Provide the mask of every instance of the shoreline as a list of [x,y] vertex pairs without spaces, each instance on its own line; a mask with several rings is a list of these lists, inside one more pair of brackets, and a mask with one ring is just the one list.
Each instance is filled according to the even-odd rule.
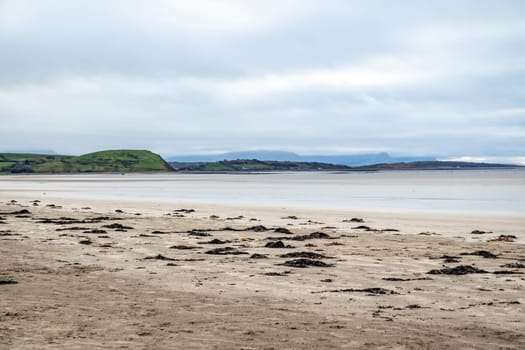
[[104,175],[86,174],[64,175],[20,175],[0,178],[0,191],[5,196],[20,196],[44,198],[68,198],[80,201],[101,199],[106,200],[175,204],[180,203],[202,206],[213,204],[229,207],[259,207],[264,208],[285,207],[300,210],[310,210],[342,212],[346,210],[367,213],[424,214],[448,216],[458,214],[463,216],[512,217],[522,216],[525,209],[522,199],[525,194],[525,182],[520,171],[498,171],[492,172],[460,173],[442,172],[437,176],[424,172],[408,172],[357,174],[279,173],[246,176],[241,174],[150,174]]
[[[33,190],[28,190],[26,194],[21,195],[17,189],[18,195],[7,196],[10,200],[14,199],[20,202],[38,200],[45,202],[61,203],[61,206],[70,210],[77,210],[81,207],[93,207],[102,212],[111,213],[115,208],[130,212],[137,211],[152,216],[159,217],[173,209],[182,208],[188,208],[195,209],[202,214],[199,218],[204,219],[217,214],[222,217],[229,217],[241,215],[247,218],[257,216],[266,222],[276,225],[282,223],[282,218],[290,215],[299,217],[297,223],[310,219],[328,225],[335,225],[340,226],[342,221],[354,217],[367,217],[369,222],[390,226],[396,226],[406,233],[415,234],[429,230],[433,230],[447,236],[452,236],[459,232],[467,238],[473,238],[468,233],[481,227],[486,231],[499,232],[503,234],[512,233],[516,235],[519,242],[525,243],[525,219],[522,215],[511,213],[461,213],[432,211],[390,210],[386,209],[374,210],[359,210],[336,208],[322,209],[305,206],[279,206],[268,204],[263,205],[251,203],[216,203],[189,201],[166,200],[158,201],[150,199],[98,199],[44,195],[36,196]],[[308,225],[314,227],[320,227],[323,225]],[[349,229],[351,225],[342,226]],[[80,207],[77,203],[84,203]]]
[[[507,264],[525,264],[525,234],[521,218],[408,215],[290,209],[167,203],[41,198],[36,207],[25,195],[1,200],[2,234],[0,280],[18,283],[0,285],[3,296],[0,305],[7,312],[1,317],[0,344],[13,349],[39,348],[56,349],[91,346],[100,348],[143,347],[155,344],[157,348],[222,349],[246,347],[258,348],[409,348],[523,348],[525,344],[525,286],[524,269],[502,268]],[[301,268],[280,265],[289,260],[280,255],[300,252],[325,256],[313,259],[326,265]],[[443,267],[470,266],[482,269],[486,273],[459,275],[429,275],[429,271]],[[265,248],[272,236],[279,237],[287,248]],[[308,237],[312,232],[322,232],[331,238],[291,239],[295,235]],[[515,242],[491,241],[501,235],[516,235]],[[225,255],[209,255],[207,251],[228,247]],[[480,250],[490,252],[496,259],[476,255]],[[445,263],[443,256],[457,257],[457,263]],[[121,232],[114,228],[111,223],[129,227]],[[493,231],[485,234],[471,234],[472,230]],[[291,234],[274,232],[277,228],[290,230]],[[266,259],[252,259],[253,254],[265,255]],[[363,222],[342,222],[355,217]],[[11,214],[24,209],[30,213]],[[367,225],[372,231],[356,228]],[[210,243],[215,238],[223,243]]]

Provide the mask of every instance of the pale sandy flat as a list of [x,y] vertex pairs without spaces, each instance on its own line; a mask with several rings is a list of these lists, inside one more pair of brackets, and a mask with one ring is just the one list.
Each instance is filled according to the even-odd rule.
[[[310,349],[371,348],[400,349],[525,349],[525,268],[525,220],[518,216],[488,216],[399,214],[223,206],[136,202],[97,201],[18,197],[9,195],[0,205],[0,281],[0,349]],[[311,252],[326,256],[317,260],[328,266],[301,268],[279,265],[292,259],[279,256],[290,252]],[[430,270],[461,265],[483,269],[485,273],[458,275],[427,274]],[[265,248],[269,237],[283,237],[283,243],[294,248]],[[288,238],[322,231],[332,238],[293,240]],[[205,252],[219,247],[230,247],[240,255],[213,255]],[[501,235],[516,236],[515,242],[493,241]],[[116,223],[130,227],[124,231],[102,227]],[[342,222],[353,217],[364,218],[364,223]],[[497,256],[466,255],[485,250]],[[202,237],[190,234],[195,228],[210,235]],[[287,228],[292,234],[273,232],[274,228]],[[458,262],[445,262],[444,255],[455,256]],[[251,259],[253,253],[267,255],[266,259]],[[159,255],[173,260],[145,259]],[[379,231],[356,229],[361,224]],[[189,213],[173,211],[182,208],[196,210]],[[207,243],[213,239],[227,241],[222,244]],[[264,233],[249,227],[266,226]],[[95,228],[107,233],[84,233]],[[471,234],[473,230],[490,231],[484,234]],[[42,200],[37,207],[30,199]],[[11,214],[26,209],[28,214]]]

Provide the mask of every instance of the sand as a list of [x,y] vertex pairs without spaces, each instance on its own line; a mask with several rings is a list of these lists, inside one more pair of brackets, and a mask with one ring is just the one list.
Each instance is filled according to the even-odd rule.
[[[483,216],[327,211],[286,208],[268,208],[136,202],[84,201],[62,198],[29,198],[10,194],[10,198],[1,198],[0,211],[0,297],[0,349],[329,349],[333,348],[424,349],[525,349],[525,267],[525,220],[518,216],[487,215]],[[302,257],[287,258],[280,255],[296,252],[316,253],[323,256],[305,261],[323,266],[297,267],[282,265]],[[484,273],[454,274],[431,274],[427,272],[466,265],[463,271],[479,269]],[[265,248],[269,237],[279,238],[287,248]],[[317,238],[300,240],[315,232],[322,232],[330,238]],[[206,254],[215,248],[226,248],[227,255]],[[291,234],[275,232],[276,228],[290,230]],[[363,222],[347,222],[353,218],[362,218]],[[491,233],[472,234],[473,229]],[[251,258],[254,253],[267,258]],[[35,206],[29,199],[41,200]],[[507,240],[497,240],[503,234]]]

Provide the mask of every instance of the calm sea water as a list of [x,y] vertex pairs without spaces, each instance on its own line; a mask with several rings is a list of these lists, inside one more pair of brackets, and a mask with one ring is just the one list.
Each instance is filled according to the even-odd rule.
[[38,175],[0,176],[0,199],[7,200],[11,194],[34,196],[48,195],[82,199],[121,199],[159,202],[191,202],[202,203],[338,209],[396,211],[425,211],[472,213],[525,214],[525,169],[510,169],[506,170],[418,171],[353,173],[285,173],[253,174],[170,174]]

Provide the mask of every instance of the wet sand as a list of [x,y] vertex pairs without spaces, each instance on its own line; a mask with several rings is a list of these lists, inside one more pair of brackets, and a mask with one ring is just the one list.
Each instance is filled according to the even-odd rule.
[[13,349],[157,348],[162,349],[326,349],[334,348],[435,349],[525,349],[525,220],[521,216],[486,215],[482,216],[385,213],[205,205],[87,200],[18,196],[0,200],[0,348]]

